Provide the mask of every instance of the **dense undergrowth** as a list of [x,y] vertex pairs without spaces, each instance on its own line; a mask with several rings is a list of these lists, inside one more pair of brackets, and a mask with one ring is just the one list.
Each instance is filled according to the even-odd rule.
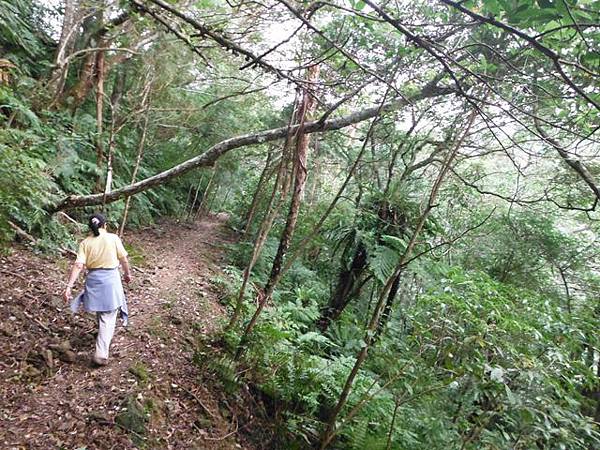
[[[496,279],[475,267],[450,266],[442,261],[424,261],[404,275],[404,282],[413,286],[411,291],[402,293],[398,305],[377,338],[377,346],[369,353],[369,361],[355,381],[348,404],[343,411],[336,448],[458,448],[590,448],[600,444],[600,434],[586,414],[593,415],[597,403],[589,396],[597,382],[595,374],[589,371],[588,342],[597,340],[595,310],[584,304],[567,317],[561,299]],[[219,376],[226,391],[235,396],[244,385],[249,385],[271,405],[268,414],[275,448],[304,448],[318,441],[323,424],[334,405],[363,341],[363,331],[372,304],[369,292],[356,300],[325,333],[318,330],[318,319],[333,289],[327,283],[339,266],[328,257],[337,241],[321,242],[319,258],[295,264],[247,345],[248,351],[240,362],[232,358],[241,336],[236,331],[225,334],[226,354],[202,366]],[[248,244],[243,241],[230,250],[233,258],[228,280],[222,280],[234,301],[242,274],[239,267],[247,259]],[[256,266],[255,282],[259,285],[268,275],[264,261]],[[266,247],[264,260],[272,259],[275,242]],[[247,314],[253,311],[254,295],[247,295]],[[381,271],[375,260],[370,270]]]
[[[243,63],[238,58],[241,46],[265,52],[272,43],[262,41],[280,22],[282,11],[253,2],[232,6],[206,0],[190,8],[209,23],[212,35],[171,14],[155,2],[109,4],[107,17],[83,4],[68,62],[57,57],[58,37],[51,20],[66,14],[31,0],[0,1],[0,249],[23,238],[41,252],[73,248],[90,211],[104,210],[114,230],[125,220],[126,199],[56,212],[56,207],[65,197],[114,190],[167,170],[231,137],[295,123],[299,127],[282,139],[259,142],[221,155],[215,163],[146,189],[132,197],[126,226],[143,228],[162,216],[193,221],[208,213],[225,212],[240,241],[230,247],[226,276],[213,281],[224,288],[223,302],[236,320],[215,337],[221,351],[200,348],[196,359],[207,376],[217,377],[226,396],[244,403],[246,392],[260,401],[261,428],[247,432],[261,448],[331,447],[365,449],[600,449],[599,293],[596,159],[594,74],[598,45],[593,2],[495,2],[460,2],[476,21],[478,11],[537,34],[537,38],[559,55],[579,55],[568,82],[553,72],[556,64],[528,45],[515,45],[508,30],[474,25],[430,2],[412,2],[406,21],[416,20],[412,28],[465,53],[451,62],[468,65],[461,77],[439,69],[434,50],[397,32],[400,21],[378,20],[359,0],[338,9],[318,3],[310,14],[326,9],[319,35],[302,34],[285,55],[301,69],[279,73],[247,55]],[[313,98],[321,100],[313,109],[327,119],[363,109],[379,112],[342,130],[305,135],[299,131]],[[254,250],[257,257],[243,295],[238,295]],[[302,76],[321,65],[321,80],[306,82]],[[379,107],[393,97],[405,108]],[[459,31],[440,34],[425,23]],[[67,62],[62,82],[56,71]],[[578,19],[583,29],[569,31]],[[98,42],[114,47],[99,51]],[[348,58],[359,54],[362,65]]]

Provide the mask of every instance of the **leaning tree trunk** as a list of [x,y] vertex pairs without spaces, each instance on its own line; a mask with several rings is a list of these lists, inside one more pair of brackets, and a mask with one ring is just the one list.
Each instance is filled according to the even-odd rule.
[[[232,329],[240,319],[243,306],[244,297],[251,273],[259,256],[281,206],[287,197],[290,185],[290,180],[288,168],[289,162],[289,149],[292,137],[291,133],[288,133],[285,140],[281,154],[278,171],[260,228],[253,247],[253,251],[249,261],[244,271],[242,282],[236,301],[235,309],[226,330]],[[296,123],[298,102],[294,101],[294,108],[288,124],[288,131]],[[275,200],[278,190],[280,192],[278,201]]]
[[245,216],[242,234],[242,237],[246,235],[251,225],[256,212],[257,207],[265,184],[268,179],[268,173],[270,169],[271,162],[273,155],[273,151],[269,149],[263,170],[261,174],[254,193],[250,206]]
[[68,71],[67,58],[71,54],[77,36],[81,10],[76,0],[65,0],[64,7],[63,22],[54,61],[55,66],[52,71],[48,85],[50,92],[52,92],[52,100],[51,105],[54,105],[61,97],[63,92]]
[[[80,207],[102,204],[104,200],[108,203],[116,201],[127,195],[133,195],[163,184],[196,168],[212,166],[218,158],[234,149],[256,144],[262,144],[284,138],[289,134],[289,126],[282,127],[233,137],[219,142],[202,153],[164,171],[137,182],[132,185],[115,189],[105,200],[102,194],[80,195],[71,195],[64,198],[56,204],[47,206],[48,212],[53,212]],[[395,99],[385,104],[366,108],[337,118],[320,121],[316,120],[304,124],[303,129],[305,133],[312,133],[336,130],[376,117],[385,112],[393,111],[407,105],[424,99],[446,95],[455,92],[448,88],[441,88],[433,84],[423,86],[420,92],[411,97]],[[293,125],[292,131],[297,131],[300,125]]]
[[368,255],[367,250],[363,243],[359,242],[354,254],[350,267],[343,270],[339,273],[337,284],[333,294],[330,299],[328,304],[322,309],[320,317],[317,321],[317,325],[320,330],[324,331],[329,327],[330,323],[339,317],[351,299],[355,284],[363,273],[367,266],[367,259]]
[[[135,182],[141,163],[143,157],[147,132],[149,117],[148,109],[147,109],[144,116],[144,121],[141,134],[140,141],[138,145],[138,150],[135,165],[133,170],[130,184],[133,184]],[[131,200],[131,196],[127,196],[122,219],[119,231],[119,235],[122,236],[126,225]]]
[[381,334],[391,315],[394,302],[400,287],[400,282],[403,274],[401,272],[394,280],[388,294],[386,302],[382,312],[380,321],[377,327],[376,336],[378,336]]
[[454,160],[477,115],[477,109],[474,108],[467,120],[467,124],[462,135],[455,144],[454,148],[448,153],[432,186],[427,204],[420,217],[404,252],[399,261],[391,277],[389,277],[379,296],[363,338],[364,344],[357,356],[355,363],[348,376],[337,403],[334,408],[321,438],[320,450],[326,449],[336,435],[336,424],[338,416],[345,405],[354,381],[367,356],[369,350],[373,342],[376,329],[379,323],[382,311],[395,280],[399,277],[409,262],[415,245],[429,215],[436,204],[437,195]]
[[[248,337],[252,331],[265,305],[271,298],[280,275],[283,262],[293,236],[299,213],[307,178],[307,160],[310,135],[303,132],[303,125],[315,109],[316,103],[313,93],[310,88],[305,88],[299,115],[300,121],[300,126],[296,140],[294,159],[294,189],[285,226],[280,238],[278,249],[272,265],[271,273],[259,297],[259,304],[253,316],[247,326],[241,338],[236,354],[236,360],[240,357]],[[310,86],[319,78],[319,66],[314,65],[308,69],[307,80]]]

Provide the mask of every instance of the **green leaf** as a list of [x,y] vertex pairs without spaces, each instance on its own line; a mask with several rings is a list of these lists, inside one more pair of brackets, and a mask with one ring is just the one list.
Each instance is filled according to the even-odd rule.
[[399,261],[399,257],[398,252],[386,246],[377,246],[370,260],[370,268],[375,277],[383,284],[387,281],[387,279],[391,276]]
[[381,240],[397,251],[402,252],[406,249],[407,245],[407,241],[403,238],[397,237],[398,236],[386,235],[382,235]]

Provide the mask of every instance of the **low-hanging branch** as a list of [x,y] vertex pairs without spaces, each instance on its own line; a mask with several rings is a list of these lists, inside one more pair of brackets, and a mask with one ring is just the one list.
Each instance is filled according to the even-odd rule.
[[[211,166],[224,154],[233,149],[272,141],[283,138],[290,132],[295,133],[298,124],[290,130],[287,126],[234,137],[217,143],[203,153],[187,160],[165,171],[125,187],[115,190],[108,194],[72,195],[65,198],[52,209],[53,212],[78,207],[89,206],[113,202],[125,196],[130,196],[162,184],[195,168]],[[453,88],[441,87],[434,84],[429,84],[424,86],[419,93],[407,99],[397,99],[389,102],[382,107],[379,105],[368,108],[343,116],[325,121],[317,120],[305,123],[303,129],[304,133],[311,133],[336,130],[367,120],[381,114],[392,111],[421,100],[454,93]]]

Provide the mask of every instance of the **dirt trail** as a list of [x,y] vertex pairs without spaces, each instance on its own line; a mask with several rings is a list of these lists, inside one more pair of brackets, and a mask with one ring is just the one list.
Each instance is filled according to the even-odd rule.
[[131,286],[126,287],[131,321],[126,330],[119,322],[113,342],[109,367],[95,369],[90,367],[89,358],[94,347],[95,325],[92,314],[72,315],[60,297],[70,261],[45,259],[21,248],[14,248],[8,256],[0,257],[0,448],[122,449],[127,448],[191,449],[196,448],[225,449],[246,447],[239,444],[225,407],[200,375],[192,362],[194,341],[199,336],[213,331],[224,314],[218,301],[219,290],[212,280],[219,274],[218,265],[223,252],[222,245],[233,240],[221,217],[212,217],[192,225],[166,223],[125,236],[123,240],[143,255],[130,254],[134,264],[138,263]]

